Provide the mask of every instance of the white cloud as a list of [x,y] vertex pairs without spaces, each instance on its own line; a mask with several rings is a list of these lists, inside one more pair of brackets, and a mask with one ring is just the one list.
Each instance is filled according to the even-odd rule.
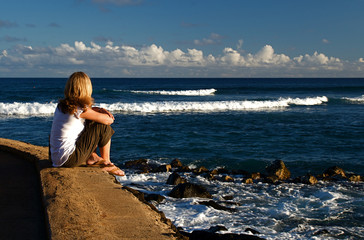
[[322,53],[321,53],[316,52],[312,55],[305,54],[304,56],[295,57],[294,60],[301,66],[305,66],[313,68],[334,69],[338,69],[336,70],[342,69],[343,65],[342,61],[338,58],[332,57],[328,57]]
[[[144,76],[148,77],[159,76],[176,76],[176,74],[183,76],[219,77],[225,75],[238,77],[251,76],[267,77],[276,76],[317,76],[321,74],[326,77],[330,74],[335,76],[339,73],[350,72],[362,76],[361,68],[352,63],[333,57],[329,57],[322,53],[315,52],[311,55],[307,54],[291,58],[284,54],[275,52],[271,45],[264,46],[256,53],[249,53],[245,54],[240,49],[224,48],[220,55],[204,54],[203,50],[193,49],[182,50],[178,49],[167,51],[162,47],[154,44],[138,48],[126,45],[116,45],[112,42],[108,42],[103,46],[92,42],[88,45],[80,41],[76,41],[73,45],[63,44],[56,47],[37,47],[18,45],[12,48],[3,50],[0,56],[0,65],[4,66],[0,70],[0,77],[14,68],[18,71],[31,73],[44,71],[57,73],[70,71],[76,67],[97,73],[102,76]],[[355,64],[364,62],[362,57]]]
[[325,44],[331,43],[328,41],[330,40],[328,40],[324,38],[323,40],[322,38],[322,42]]

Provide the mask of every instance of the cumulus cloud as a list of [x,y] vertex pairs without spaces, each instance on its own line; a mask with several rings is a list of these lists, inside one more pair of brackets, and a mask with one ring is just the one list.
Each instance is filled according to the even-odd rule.
[[364,59],[363,58],[359,58],[359,60],[357,60],[361,63],[364,63]]
[[[154,44],[138,48],[127,45],[115,45],[110,41],[103,45],[93,43],[87,44],[77,40],[73,45],[67,44],[62,44],[56,47],[36,47],[21,45],[17,45],[12,48],[2,50],[0,56],[0,65],[10,68],[17,68],[23,71],[41,71],[47,68],[57,72],[68,71],[76,67],[100,74],[104,76],[145,76],[150,77],[167,76],[174,76],[178,74],[182,76],[209,77],[230,76],[234,77],[255,76],[264,77],[281,76],[316,76],[321,72],[327,75],[331,73],[335,76],[341,71],[348,69],[352,70],[356,68],[347,62],[334,57],[329,57],[322,53],[315,52],[311,55],[307,54],[291,58],[283,53],[276,53],[271,45],[266,45],[257,52],[245,54],[237,49],[226,47],[219,55],[206,54],[200,49],[189,49],[185,50],[177,49],[170,51]],[[362,58],[356,63],[363,62]],[[5,72],[3,67],[0,73]]]

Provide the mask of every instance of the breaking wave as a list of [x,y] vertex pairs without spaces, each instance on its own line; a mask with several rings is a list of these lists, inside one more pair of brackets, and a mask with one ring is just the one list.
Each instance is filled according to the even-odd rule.
[[354,98],[346,98],[348,97],[341,98],[350,102],[357,103],[364,103],[364,95],[362,95],[362,96]]
[[[263,100],[227,101],[198,101],[194,102],[190,101],[168,101],[146,102],[129,103],[119,102],[107,104],[105,103],[97,104],[97,106],[105,108],[113,112],[130,113],[156,113],[191,112],[209,112],[244,111],[254,110],[257,111],[284,109],[294,105],[301,105],[305,106],[318,105],[322,104],[328,101],[328,97],[322,96],[324,97],[304,98],[280,98],[277,100]],[[56,107],[57,103],[38,103],[40,102],[26,103],[15,102],[13,103],[0,103],[0,115],[14,115],[31,116],[52,115]]]
[[319,105],[329,100],[324,96],[323,97],[307,98],[302,99],[300,98],[280,98],[277,100],[253,101],[249,100],[241,101],[200,101],[196,102],[184,101],[168,101],[152,102],[130,103],[99,104],[99,105],[112,111],[123,112],[146,113],[182,112],[213,112],[236,111],[263,110],[270,110],[286,108],[292,105],[304,105],[308,106],[313,105]]
[[146,94],[165,95],[170,95],[189,96],[205,96],[212,95],[218,90],[214,89],[202,89],[198,90],[188,90],[170,91],[163,90],[157,91],[135,91],[133,90],[129,92],[140,94]]

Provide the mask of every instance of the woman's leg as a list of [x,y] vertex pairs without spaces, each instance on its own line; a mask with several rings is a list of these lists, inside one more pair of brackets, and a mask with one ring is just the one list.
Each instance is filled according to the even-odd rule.
[[73,167],[82,165],[87,164],[94,164],[102,160],[102,157],[98,156],[96,152],[97,147],[102,148],[104,153],[107,152],[109,157],[108,158],[108,162],[110,162],[110,144],[108,144],[111,140],[111,138],[114,133],[113,129],[108,125],[104,125],[99,123],[93,122],[88,122],[85,127],[84,131],[81,134],[77,140],[76,145],[76,149],[64,165],[66,167]]

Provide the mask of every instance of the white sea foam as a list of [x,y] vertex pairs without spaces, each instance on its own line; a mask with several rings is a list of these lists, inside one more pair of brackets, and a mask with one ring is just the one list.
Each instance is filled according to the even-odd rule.
[[[170,173],[156,173],[140,176],[131,172],[127,172],[127,176],[117,178],[124,185],[131,184],[132,188],[136,187],[140,190],[148,193],[152,192],[164,195],[167,199],[156,206],[178,227],[182,227],[186,231],[190,232],[196,229],[207,229],[212,226],[221,225],[225,226],[229,232],[238,233],[243,233],[246,228],[252,228],[260,232],[259,236],[268,239],[336,239],[339,235],[356,236],[360,239],[364,237],[364,228],[357,225],[352,226],[350,220],[361,217],[359,211],[363,209],[363,193],[357,192],[353,195],[349,194],[353,186],[328,183],[320,183],[314,187],[302,184],[288,184],[274,185],[262,183],[248,184],[242,184],[239,176],[234,176],[235,182],[208,181],[204,178],[182,173],[179,173],[190,182],[204,185],[213,195],[213,200],[225,206],[237,210],[233,212],[221,211],[198,203],[209,199],[194,198],[176,199],[168,196],[169,191],[175,186],[165,184]],[[314,235],[317,230],[326,229],[331,235]],[[227,201],[221,197],[229,195],[233,196],[233,200]],[[342,218],[346,218],[344,225],[340,222]]]
[[[327,97],[323,96],[324,97],[300,98],[280,98],[276,100],[261,100],[229,101],[168,101],[146,102],[141,102],[129,103],[119,102],[107,104],[103,103],[97,104],[97,106],[105,108],[112,112],[131,113],[175,113],[188,112],[215,112],[238,111],[254,111],[275,110],[284,109],[296,105],[303,105],[308,106],[315,105],[319,105],[328,101]],[[0,115],[31,116],[52,115],[56,107],[57,103],[47,103],[31,102],[25,103],[16,102],[12,103],[0,103]]]
[[363,96],[352,98],[345,97],[341,99],[343,99],[354,103],[364,103],[364,95],[361,95]]
[[263,100],[261,101],[257,100],[253,101],[249,100],[241,101],[201,101],[197,102],[187,101],[167,101],[151,102],[129,103],[115,103],[107,105],[102,103],[100,107],[104,107],[112,111],[142,113],[152,113],[175,112],[212,112],[235,111],[264,110],[272,110],[286,108],[292,105],[304,105],[308,106],[315,105],[319,105],[328,101],[327,97],[323,96],[324,97],[302,98],[280,98],[277,100]]
[[12,103],[0,103],[0,115],[8,115],[31,116],[48,115],[53,114],[56,107],[57,103],[41,103],[37,102],[27,103],[16,102]]
[[214,89],[201,89],[197,90],[187,90],[169,91],[165,90],[153,91],[139,91],[133,90],[129,92],[140,94],[147,94],[166,95],[171,95],[190,96],[205,96],[212,95],[218,90]]

